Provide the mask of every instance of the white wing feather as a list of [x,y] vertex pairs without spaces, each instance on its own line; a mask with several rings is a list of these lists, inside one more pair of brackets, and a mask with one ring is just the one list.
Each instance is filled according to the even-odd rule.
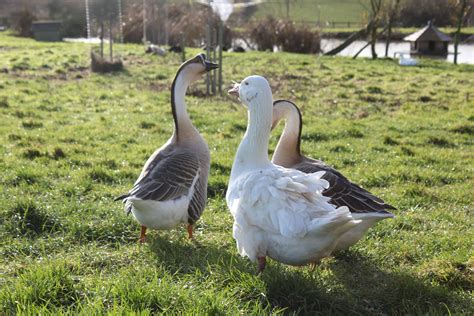
[[237,178],[229,187],[227,199],[228,204],[237,226],[233,229],[239,228],[243,229],[247,226],[256,226],[269,233],[281,234],[286,237],[303,237],[325,226],[319,224],[330,223],[336,218],[350,216],[349,210],[344,207],[338,209],[329,203],[329,198],[324,197],[321,193],[329,185],[327,181],[320,178],[325,172],[319,172],[311,174],[306,174],[299,171],[278,167],[269,168],[246,173]]

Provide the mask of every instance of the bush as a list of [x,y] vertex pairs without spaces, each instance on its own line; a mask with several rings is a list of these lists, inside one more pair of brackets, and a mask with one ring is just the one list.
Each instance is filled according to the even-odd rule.
[[123,70],[123,64],[121,60],[114,60],[110,61],[102,57],[98,54],[92,51],[91,54],[91,69],[93,72],[102,73],[107,73],[119,71]]
[[258,50],[264,51],[268,50],[272,51],[274,46],[278,47],[282,50],[287,52],[304,53],[316,53],[320,52],[320,34],[303,25],[299,26],[294,22],[282,20],[277,20],[272,17],[267,17],[267,18],[250,26],[249,37],[256,45]]
[[11,22],[17,35],[24,37],[32,37],[33,35],[31,30],[32,24],[36,19],[36,17],[31,10],[27,7],[25,7],[22,11],[16,12],[12,14]]
[[271,17],[267,17],[267,18],[256,23],[252,23],[250,26],[249,37],[251,41],[255,43],[259,51],[264,51],[268,50],[273,51],[273,46],[276,45],[277,41],[276,31],[278,22],[275,18]]
[[[186,4],[172,4],[168,6],[168,15],[166,19],[163,15],[163,9],[158,6],[153,10],[153,5],[157,5],[161,2],[158,0],[157,2],[148,4],[147,40],[153,43],[162,44],[166,44],[172,46],[180,46],[183,38],[185,46],[197,47],[202,46],[205,41],[207,24],[208,19],[207,10],[204,6],[193,6]],[[142,5],[138,3],[134,3],[125,8],[124,15],[124,41],[127,42],[141,43],[143,38],[143,18]],[[232,40],[232,34],[229,28],[225,26],[224,33],[224,48],[230,48]],[[213,14],[211,21],[213,32],[217,31],[219,18]],[[159,31],[167,29],[168,37],[164,39],[164,32]]]
[[281,47],[282,50],[287,52],[304,53],[320,53],[320,36],[319,32],[313,31],[307,26],[297,26],[294,22],[288,21],[280,21],[277,25],[277,45]]
[[425,26],[429,20],[433,20],[437,26],[448,26],[452,24],[456,10],[455,9],[455,1],[445,0],[428,0],[410,1],[406,0],[403,1],[399,19],[401,26],[411,27],[414,26],[420,27],[421,26]]
[[82,37],[86,36],[86,29],[85,8],[84,1],[74,1],[54,0],[50,0],[48,5],[49,15],[49,19],[61,21],[61,37]]

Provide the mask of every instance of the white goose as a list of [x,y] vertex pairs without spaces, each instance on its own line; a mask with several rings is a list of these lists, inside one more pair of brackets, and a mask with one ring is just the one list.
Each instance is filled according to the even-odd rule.
[[286,264],[301,265],[317,262],[332,252],[340,236],[360,222],[353,219],[347,207],[338,208],[328,203],[329,199],[320,193],[328,187],[328,182],[320,177],[325,173],[306,174],[297,170],[284,168],[271,163],[268,157],[268,144],[272,120],[273,103],[271,90],[266,79],[259,76],[250,76],[230,90],[230,94],[239,94],[241,100],[248,108],[248,124],[246,132],[240,144],[232,167],[229,185],[226,196],[228,206],[234,218],[233,235],[236,240],[239,253],[253,261],[258,261],[258,271],[261,272],[265,268],[267,256]]
[[361,239],[366,234],[367,230],[381,220],[394,217],[394,215],[386,210],[395,208],[356,184],[352,183],[343,175],[335,169],[325,164],[322,161],[309,158],[301,154],[300,146],[302,126],[303,124],[301,114],[298,108],[293,102],[286,100],[274,100],[272,129],[276,126],[281,119],[285,119],[285,127],[277,145],[275,152],[272,158],[272,163],[288,168],[293,168],[306,173],[311,173],[323,171],[325,172],[322,178],[328,181],[329,187],[323,191],[323,195],[330,198],[330,203],[338,207],[347,206],[355,219],[361,220],[362,222],[341,236],[334,251],[345,249],[351,246]]
[[115,200],[124,200],[126,212],[131,212],[141,225],[140,242],[145,242],[146,228],[159,229],[170,229],[181,223],[188,223],[188,235],[192,239],[192,225],[200,216],[205,206],[207,195],[207,183],[210,165],[210,157],[208,145],[193,125],[186,110],[185,97],[187,87],[207,72],[218,67],[218,65],[207,61],[204,54],[200,54],[183,63],[177,71],[171,87],[171,105],[175,127],[171,138],[151,155],[145,164],[139,177],[130,191]]

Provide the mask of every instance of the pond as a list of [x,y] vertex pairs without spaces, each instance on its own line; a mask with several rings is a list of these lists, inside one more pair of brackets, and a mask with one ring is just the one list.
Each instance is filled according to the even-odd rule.
[[[458,63],[474,64],[474,44],[459,44],[458,49],[459,53],[458,58]],[[395,52],[410,52],[410,44],[407,42],[390,42],[388,57],[393,57]],[[337,55],[353,57],[361,48],[368,43],[364,41],[356,41]],[[340,39],[327,38],[321,40],[321,47],[324,53],[339,45],[344,41]],[[385,42],[376,42],[376,51],[379,57],[385,57]],[[449,53],[446,60],[453,63],[454,55],[454,45],[450,44],[448,48]],[[370,46],[363,50],[359,57],[371,57],[371,51]]]

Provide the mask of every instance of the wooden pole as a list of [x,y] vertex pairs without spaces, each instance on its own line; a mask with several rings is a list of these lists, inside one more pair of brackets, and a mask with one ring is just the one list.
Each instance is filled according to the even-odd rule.
[[165,13],[164,26],[164,44],[167,45],[169,44],[169,40],[168,25],[168,6],[166,0],[164,4],[163,3]]
[[122,0],[118,0],[118,9],[119,27],[119,40],[122,45],[124,41],[123,36],[123,25],[122,8]]
[[145,46],[147,41],[146,30],[147,25],[146,12],[146,0],[143,0],[143,33],[143,43]]
[[224,24],[223,22],[219,20],[219,35],[218,33],[219,41],[219,54],[218,56],[219,60],[218,65],[219,63],[218,74],[218,90],[220,95],[222,95],[222,67],[223,69],[222,60],[223,46],[224,28]]
[[[216,58],[217,38],[217,29],[213,28],[213,36],[212,44],[213,42],[212,51],[212,59],[210,59],[214,62],[216,62]],[[216,93],[216,71],[214,70],[212,70],[212,94],[215,95]]]
[[109,49],[110,61],[113,62],[113,42],[112,25],[112,15],[110,12],[109,17]]
[[156,11],[156,7],[154,3],[151,3],[150,16],[151,31],[148,37],[149,37],[149,41],[153,44],[157,44],[157,32],[156,25],[157,27]]
[[182,31],[180,34],[181,40],[180,38],[180,43],[182,55],[182,62],[184,63],[186,61],[185,46],[184,34]]
[[[210,18],[211,20],[210,13],[210,6],[208,6],[208,18],[206,32],[206,55],[209,60],[211,57],[211,30],[211,25]],[[210,92],[211,76],[210,72],[206,72],[206,94],[210,96]]]
[[89,1],[90,0],[85,0],[86,16],[87,35],[87,38],[90,38],[91,36],[90,19]]
[[103,59],[104,43],[104,27],[103,16],[101,16],[100,26],[101,24],[100,31],[100,54]]

